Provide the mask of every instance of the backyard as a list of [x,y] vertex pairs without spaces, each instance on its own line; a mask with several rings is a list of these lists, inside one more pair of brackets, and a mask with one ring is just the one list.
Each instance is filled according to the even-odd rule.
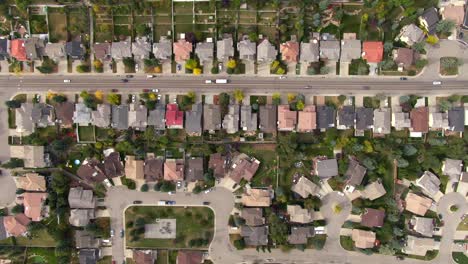
[[15,245],[19,246],[36,247],[42,247],[47,246],[54,247],[56,243],[56,242],[48,232],[47,229],[39,229],[32,234],[31,239],[27,237],[19,237],[15,238],[15,244],[13,241],[13,236],[3,240],[0,240],[0,245]]
[[95,140],[95,127],[93,126],[78,126],[78,137],[80,142],[94,142]]
[[272,185],[276,187],[277,179],[277,155],[275,149],[276,146],[273,144],[266,144],[258,145],[254,148],[251,144],[243,144],[240,148],[241,152],[253,157],[254,157],[260,161],[260,165],[258,170],[253,178],[251,183],[252,187],[267,187]]
[[50,41],[54,43],[54,42],[65,41],[67,40],[67,16],[64,9],[62,8],[48,8],[49,31],[50,37]]

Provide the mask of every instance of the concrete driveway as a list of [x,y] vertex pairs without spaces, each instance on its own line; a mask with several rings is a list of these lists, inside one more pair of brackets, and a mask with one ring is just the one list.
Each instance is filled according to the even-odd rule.
[[1,169],[2,175],[0,175],[0,186],[2,186],[2,190],[0,193],[0,208],[3,207],[7,207],[12,204],[15,200],[16,196],[16,185],[9,171],[4,169]]
[[[340,231],[342,226],[349,216],[351,211],[351,202],[343,193],[337,192],[332,192],[325,196],[322,200],[322,206],[320,210],[326,221],[327,225],[327,240],[325,245],[324,250],[336,252],[344,251],[340,244]],[[335,212],[335,207],[339,206],[342,210],[338,213]]]

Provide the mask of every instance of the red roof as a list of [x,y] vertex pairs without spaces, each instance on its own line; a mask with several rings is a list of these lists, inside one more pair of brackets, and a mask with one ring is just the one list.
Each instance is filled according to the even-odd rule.
[[367,60],[368,62],[375,63],[381,62],[383,57],[383,43],[381,42],[371,41],[367,41],[363,43],[363,51],[364,53],[363,58]]
[[427,107],[419,107],[411,110],[410,115],[411,122],[412,128],[414,132],[421,132],[425,133],[429,131],[429,111]]
[[167,127],[178,126],[183,126],[183,118],[184,114],[183,111],[179,111],[178,106],[177,104],[169,104],[167,105],[166,118],[166,125]]
[[14,39],[13,41],[12,39],[10,43],[11,47],[11,56],[15,58],[19,61],[25,61],[27,60],[25,47],[24,42],[24,40],[20,39]]

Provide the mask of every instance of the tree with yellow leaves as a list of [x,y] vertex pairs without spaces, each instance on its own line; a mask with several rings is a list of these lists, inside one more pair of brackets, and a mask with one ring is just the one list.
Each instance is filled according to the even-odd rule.
[[438,37],[435,35],[429,35],[426,40],[427,43],[431,45],[434,45],[438,43],[439,41]]
[[200,75],[202,72],[201,68],[194,68],[193,70],[193,74],[196,75]]
[[157,99],[157,95],[154,93],[149,93],[148,97],[150,101],[155,101]]
[[236,60],[232,59],[229,59],[227,63],[227,68],[234,69],[236,68],[237,64]]
[[234,97],[237,102],[237,103],[241,103],[245,96],[243,91],[239,89],[236,89],[234,92]]
[[95,95],[95,97],[101,104],[104,98],[104,95],[102,90],[97,90],[94,95]]
[[296,98],[296,94],[294,93],[288,93],[287,97],[288,99],[288,103],[289,103],[293,102]]

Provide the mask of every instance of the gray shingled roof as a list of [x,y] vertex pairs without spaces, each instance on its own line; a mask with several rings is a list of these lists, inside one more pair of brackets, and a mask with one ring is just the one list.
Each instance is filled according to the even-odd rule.
[[448,111],[448,118],[450,130],[458,132],[463,132],[465,127],[465,111],[463,107],[454,107]]
[[433,197],[439,192],[440,188],[441,181],[440,180],[435,174],[429,171],[425,171],[422,176],[418,179],[416,181],[416,185],[417,185],[423,189],[427,194]]
[[97,106],[97,110],[92,111],[91,116],[93,125],[98,126],[96,127],[101,127],[105,128],[110,126],[111,112],[111,106],[108,104],[98,104]]
[[242,226],[241,229],[241,235],[244,239],[246,245],[249,246],[256,246],[267,245],[268,243],[268,226],[260,226],[256,227],[246,226]]
[[217,56],[218,60],[223,61],[230,59],[228,58],[234,56],[234,52],[233,41],[232,37],[229,36],[228,38],[227,36],[221,40],[218,40],[217,43]]
[[149,126],[153,126],[157,130],[165,130],[165,105],[161,104],[156,104],[155,109],[150,111],[149,110],[148,124]]
[[270,62],[276,59],[278,52],[276,48],[270,43],[268,39],[265,39],[261,41],[261,42],[257,47],[257,61],[260,62]]
[[150,53],[152,50],[151,43],[145,38],[147,37],[143,37],[141,38],[136,38],[135,40],[132,44],[132,52],[135,57],[135,58],[146,59],[144,58],[149,58]]
[[193,182],[204,179],[204,164],[203,158],[197,157],[199,158],[191,158],[187,160],[185,172],[185,180],[189,182]]
[[210,42],[201,42],[203,43],[198,43],[196,44],[195,53],[198,57],[201,63],[202,62],[213,60],[214,48],[214,43]]
[[128,112],[129,110],[128,105],[112,105],[112,121],[111,126],[116,129],[119,130],[124,130],[128,129],[129,126],[128,121]]
[[242,105],[241,108],[241,116],[240,127],[245,131],[249,132],[256,131],[258,127],[257,113],[253,113],[251,105]]
[[239,107],[238,103],[233,105],[229,105],[228,109],[228,113],[225,115],[222,123],[222,127],[225,129],[228,134],[233,134],[239,131]]
[[380,109],[375,109],[374,112],[374,133],[385,134],[389,134],[391,131],[391,112],[389,108],[382,108]]
[[359,164],[360,163],[354,160],[355,159],[350,159],[349,162],[348,168],[344,176],[348,178],[347,184],[354,186],[360,185],[366,173],[366,168]]
[[319,61],[320,55],[319,48],[319,44],[318,40],[314,39],[310,39],[310,41],[308,42],[301,42],[300,47],[300,61],[303,62],[309,63],[311,62],[315,62]]
[[159,43],[154,43],[153,46],[153,52],[156,59],[165,60],[167,60],[171,58],[172,54],[172,44],[171,40],[167,39],[168,38],[161,37],[161,40],[160,38]]
[[435,7],[431,7],[431,8],[426,9],[422,15],[421,15],[420,19],[426,21],[428,26],[428,32],[431,36],[432,35],[436,33],[436,26],[440,19],[439,20],[439,15],[436,8]]
[[251,39],[245,39],[237,43],[237,48],[239,52],[239,58],[245,60],[253,60],[255,59],[256,51],[256,43],[251,41],[249,40]]
[[323,40],[321,41],[320,42],[320,57],[323,58],[334,61],[337,61],[340,57],[340,42],[336,40]]
[[186,111],[185,124],[185,129],[188,134],[201,134],[202,132],[202,123],[203,105],[200,103],[196,104],[192,104],[192,109],[190,111]]
[[259,108],[259,116],[260,122],[259,129],[264,132],[271,133],[275,131],[276,131],[277,115],[277,107],[274,105],[261,105]]
[[340,61],[345,62],[351,62],[351,60],[360,58],[362,53],[361,48],[361,41],[359,40],[342,40],[341,43],[341,56]]
[[112,42],[111,51],[112,58],[115,59],[119,60],[120,59],[132,57],[131,47],[131,43],[130,40],[126,40],[128,41]]
[[359,130],[364,130],[371,129],[374,123],[374,112],[372,108],[368,108],[360,107],[356,109],[356,129]]
[[332,107],[326,106],[317,106],[316,113],[317,111],[317,128],[320,129],[326,129],[331,128],[335,126],[335,111]]
[[338,174],[338,169],[337,160],[335,159],[327,159],[325,160],[317,160],[316,163],[317,168],[316,166],[317,175],[321,178],[328,178],[339,175]]
[[212,131],[221,129],[221,110],[219,105],[208,104],[204,104],[204,120],[203,122],[204,130],[208,131]]
[[355,120],[355,115],[354,106],[343,106],[338,112],[338,122],[340,126],[343,126],[347,128],[354,126]]

